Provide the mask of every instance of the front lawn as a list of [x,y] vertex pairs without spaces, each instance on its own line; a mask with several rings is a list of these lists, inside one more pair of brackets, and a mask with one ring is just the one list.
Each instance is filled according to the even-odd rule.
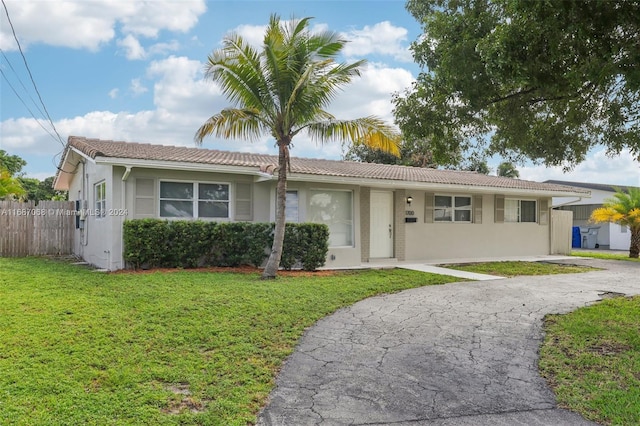
[[585,257],[601,259],[608,260],[619,260],[640,262],[640,258],[630,258],[628,254],[613,253],[601,252],[579,251],[572,251],[571,256],[581,257]]
[[427,285],[460,281],[456,278],[398,269],[346,272],[330,276],[284,277],[274,281],[260,281],[258,274],[213,273],[192,271],[160,272],[140,274],[105,274],[57,261],[36,258],[18,259],[0,258],[0,424],[23,425],[196,425],[244,425],[253,422],[274,384],[274,378],[283,360],[292,350],[305,328],[337,309],[373,295]]
[[567,315],[550,315],[546,317],[545,328],[546,336],[540,352],[540,371],[555,392],[560,406],[579,412],[586,418],[605,425],[640,425],[640,297],[628,298],[621,297],[606,300],[595,305],[579,309]]

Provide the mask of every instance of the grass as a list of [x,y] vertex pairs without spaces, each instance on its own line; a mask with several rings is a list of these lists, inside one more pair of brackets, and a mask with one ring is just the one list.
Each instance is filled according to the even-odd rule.
[[15,259],[0,258],[0,424],[23,425],[45,424],[50,425],[245,425],[254,421],[274,384],[274,378],[283,360],[291,351],[304,330],[319,319],[340,308],[370,296],[416,287],[461,280],[456,278],[397,269],[343,273],[332,276],[284,277],[274,281],[261,281],[257,274],[212,273],[191,271],[137,274],[104,274],[56,261],[35,258]]
[[551,315],[546,318],[545,326],[546,336],[541,348],[539,365],[541,373],[555,391],[559,405],[580,413],[586,418],[605,425],[640,425],[640,297],[609,299],[595,305],[577,310],[567,315]]
[[608,260],[616,260],[631,261],[640,262],[640,258],[631,258],[626,254],[618,254],[599,252],[595,252],[581,251],[575,252],[575,251],[571,253],[571,256],[584,257],[594,258]]
[[489,262],[458,264],[453,264],[441,265],[447,268],[497,276],[510,277],[525,275],[545,275],[586,272],[595,270],[595,268],[581,266],[539,262],[510,261],[500,261],[496,262]]

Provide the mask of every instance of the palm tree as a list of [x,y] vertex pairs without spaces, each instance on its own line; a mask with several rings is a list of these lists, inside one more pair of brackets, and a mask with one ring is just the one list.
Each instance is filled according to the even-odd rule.
[[518,171],[513,163],[506,161],[500,164],[497,169],[497,175],[503,177],[515,178],[519,178],[519,171]]
[[631,237],[629,253],[629,258],[638,258],[640,251],[640,188],[629,187],[627,193],[617,190],[613,197],[608,199],[603,203],[603,207],[597,209],[592,212],[590,220],[593,222],[609,222],[629,227],[631,233]]
[[272,14],[265,33],[262,48],[259,52],[236,33],[224,37],[223,47],[209,54],[205,76],[220,85],[224,94],[233,105],[210,117],[197,131],[195,139],[199,145],[208,134],[226,138],[247,138],[253,140],[268,132],[275,140],[279,151],[276,214],[276,222],[272,250],[261,278],[275,278],[280,261],[284,237],[287,175],[291,142],[298,133],[305,131],[315,142],[346,141],[364,144],[397,154],[399,137],[393,128],[374,116],[350,120],[339,120],[325,110],[339,88],[361,74],[359,70],[365,61],[348,64],[334,61],[346,43],[336,32],[311,33],[308,28],[310,18],[281,22],[279,16]]

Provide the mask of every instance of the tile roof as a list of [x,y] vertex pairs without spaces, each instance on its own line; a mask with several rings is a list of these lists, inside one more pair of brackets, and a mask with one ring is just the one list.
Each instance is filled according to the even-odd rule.
[[[588,190],[560,184],[543,183],[503,177],[491,176],[473,172],[368,163],[291,157],[291,173],[298,174],[352,178],[388,180],[410,182],[512,189],[530,191],[569,192],[588,194]],[[234,152],[177,146],[157,145],[107,140],[92,139],[70,135],[67,145],[76,149],[93,159],[100,157],[157,161],[180,162],[255,168],[262,171],[275,169],[278,163],[278,157],[273,155]]]
[[628,192],[629,188],[638,188],[633,186],[617,185],[604,184],[581,182],[576,182],[556,180],[547,180],[543,183],[546,183],[564,185],[593,190],[598,190],[610,192],[616,192],[616,190],[626,191]]

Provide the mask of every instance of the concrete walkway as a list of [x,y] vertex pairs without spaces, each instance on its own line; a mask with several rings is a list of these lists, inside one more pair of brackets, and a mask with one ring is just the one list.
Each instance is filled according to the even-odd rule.
[[549,313],[564,313],[600,300],[606,293],[640,294],[640,263],[570,258],[570,263],[606,267],[606,270],[589,273],[470,282],[424,287],[367,299],[321,320],[306,332],[295,351],[285,362],[267,406],[258,417],[260,425],[507,425],[593,425],[576,414],[557,408],[553,394],[538,374],[537,352],[542,339],[542,318]]

